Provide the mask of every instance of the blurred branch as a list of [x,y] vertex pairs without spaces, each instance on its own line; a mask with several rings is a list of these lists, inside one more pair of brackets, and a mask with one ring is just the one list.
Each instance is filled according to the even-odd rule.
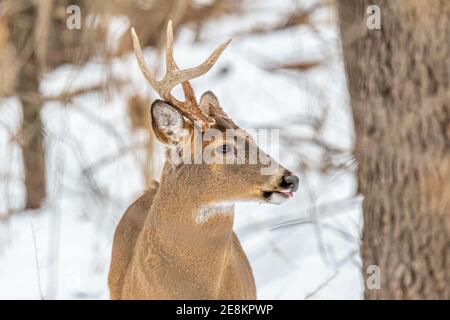
[[34,4],[30,1],[26,1],[8,0],[2,0],[0,3],[0,16],[2,16],[6,17],[15,15],[26,10],[30,8]]
[[131,145],[123,146],[119,148],[116,152],[112,153],[101,158],[92,164],[84,168],[83,171],[86,174],[94,172],[100,167],[104,166],[110,163],[115,161],[120,158],[124,156],[129,152],[145,146],[147,144],[144,142],[139,142]]
[[113,86],[117,88],[126,83],[127,82],[117,79],[109,79],[107,84],[100,84],[78,89],[72,91],[66,92],[53,96],[47,96],[43,98],[45,102],[55,102],[55,101],[67,103],[71,102],[75,98],[83,95],[88,94],[103,92],[107,86],[111,87]]
[[29,92],[22,91],[15,94],[25,101],[40,101],[41,103],[50,102],[60,102],[64,104],[72,103],[74,98],[80,97],[84,95],[96,93],[101,93],[111,88],[119,88],[127,83],[125,81],[118,79],[109,79],[107,84],[98,84],[70,91],[66,91],[62,93],[55,95],[51,96],[44,96],[38,92],[29,91]]
[[46,67],[49,34],[49,30],[51,19],[52,4],[52,0],[41,0],[36,4],[38,7],[38,11],[36,20],[35,33],[35,51],[37,58],[38,65],[41,73],[45,73],[47,66]]
[[[268,228],[272,231],[281,230],[292,227],[303,225],[311,224],[314,222],[309,218],[301,217],[303,214],[311,211],[313,207],[309,207],[297,212],[279,215],[273,218],[266,219],[261,221],[256,225],[252,222],[239,228],[239,233],[245,236],[249,236],[257,232]],[[319,205],[315,204],[313,205],[316,211],[318,219],[326,219],[334,217],[338,215],[348,213],[348,211],[361,206],[362,197],[355,197],[324,203]],[[348,240],[353,242],[356,238],[345,231],[340,230],[336,230],[334,226],[325,223],[319,222],[319,225],[327,229],[334,231]]]
[[284,16],[277,22],[275,24],[269,25],[258,26],[246,31],[239,32],[236,36],[249,35],[263,35],[265,34],[284,30],[302,25],[311,27],[313,26],[311,17],[317,10],[329,5],[329,3],[324,1],[318,1],[313,5],[309,8],[303,8],[288,12],[286,16]]
[[343,266],[353,259],[353,257],[359,253],[359,250],[355,250],[351,252],[339,262],[339,268],[336,268],[334,272],[323,282],[315,289],[313,291],[306,295],[304,299],[307,300],[311,299],[313,297],[319,292],[327,286],[330,282],[336,278],[340,271],[342,266]]
[[34,252],[35,263],[37,278],[37,285],[39,297],[42,300],[44,300],[44,296],[41,284],[40,270],[40,266],[38,256],[37,242],[36,240],[35,231],[32,223],[30,223],[32,237]]
[[274,65],[266,67],[266,69],[270,71],[274,71],[282,69],[288,70],[299,71],[307,71],[323,64],[325,62],[322,60],[311,60],[309,61],[297,62]]
[[65,103],[72,102],[72,99],[87,94],[102,92],[104,90],[105,86],[102,84],[98,85],[96,85],[89,87],[79,89],[68,92],[65,92],[61,94],[54,96],[49,96],[43,97],[44,101],[49,102],[63,102]]

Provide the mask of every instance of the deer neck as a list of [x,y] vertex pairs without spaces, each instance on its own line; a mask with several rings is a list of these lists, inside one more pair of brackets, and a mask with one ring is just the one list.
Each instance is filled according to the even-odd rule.
[[234,203],[216,203],[208,201],[206,197],[201,195],[197,186],[186,187],[190,184],[185,184],[184,179],[193,181],[191,177],[179,177],[171,170],[177,170],[166,166],[163,172],[158,190],[146,221],[145,229],[151,236],[152,245],[157,246],[158,251],[169,264],[184,266],[184,271],[191,274],[199,281],[211,283],[211,279],[217,279],[221,275],[232,244],[232,230],[234,218]]

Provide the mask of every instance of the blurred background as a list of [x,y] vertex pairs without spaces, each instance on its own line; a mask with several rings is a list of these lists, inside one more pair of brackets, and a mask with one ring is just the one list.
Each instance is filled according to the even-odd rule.
[[175,36],[175,58],[182,69],[202,62],[216,46],[228,38],[234,39],[210,72],[192,82],[198,97],[206,90],[213,91],[230,117],[244,129],[280,128],[278,160],[301,178],[301,186],[294,199],[280,206],[251,204],[237,204],[235,229],[253,267],[259,299],[360,299],[363,295],[359,247],[361,220],[361,198],[356,195],[355,161],[352,156],[354,133],[334,2],[326,0],[293,0],[271,1],[243,0],[142,0],[127,1],[2,0],[0,4],[0,299],[109,299],[106,278],[108,270],[114,229],[124,211],[142,192],[153,179],[158,179],[164,158],[163,147],[152,137],[149,106],[157,97],[141,74],[131,47],[129,28],[134,26],[142,44],[147,62],[160,76],[164,71],[165,32],[168,19],[173,19]]

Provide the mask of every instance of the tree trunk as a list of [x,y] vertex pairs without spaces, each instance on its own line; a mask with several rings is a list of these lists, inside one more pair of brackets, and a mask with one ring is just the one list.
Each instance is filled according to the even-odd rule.
[[[41,117],[41,112],[43,101],[39,91],[39,85],[45,66],[47,53],[48,23],[51,10],[51,0],[32,3],[24,2],[25,6],[22,10],[18,10],[16,14],[11,15],[8,22],[8,28],[10,41],[16,50],[20,68],[15,86],[15,92],[21,104],[22,112],[21,143],[26,198],[25,209],[37,209],[41,207],[41,203],[46,197],[46,162],[44,142],[44,132]],[[60,55],[53,53],[54,57]]]
[[[358,176],[359,190],[363,195],[364,225],[361,249],[363,264],[363,274],[367,276],[368,266],[375,265],[380,268],[381,289],[365,288],[365,297],[369,299],[450,299],[450,38],[450,1],[446,0],[377,0],[338,0],[338,6],[343,48],[356,133],[355,156],[358,162]],[[370,14],[366,12],[368,5],[378,5],[381,10],[381,29],[370,30],[365,23]]]
[[22,150],[26,195],[26,209],[35,209],[40,208],[42,202],[46,197],[46,180],[45,155],[43,128],[40,113],[42,106],[42,101],[39,94],[39,78],[38,69],[33,62],[35,59],[30,59],[23,67],[20,73],[18,81],[18,90],[22,108]]

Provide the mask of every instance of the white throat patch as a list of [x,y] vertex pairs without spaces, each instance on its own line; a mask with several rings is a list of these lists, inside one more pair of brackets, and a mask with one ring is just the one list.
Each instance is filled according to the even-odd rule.
[[208,220],[212,217],[219,215],[225,215],[230,214],[234,212],[234,203],[228,203],[223,203],[204,206],[200,208],[198,212],[196,213],[195,220],[198,224],[202,224]]

